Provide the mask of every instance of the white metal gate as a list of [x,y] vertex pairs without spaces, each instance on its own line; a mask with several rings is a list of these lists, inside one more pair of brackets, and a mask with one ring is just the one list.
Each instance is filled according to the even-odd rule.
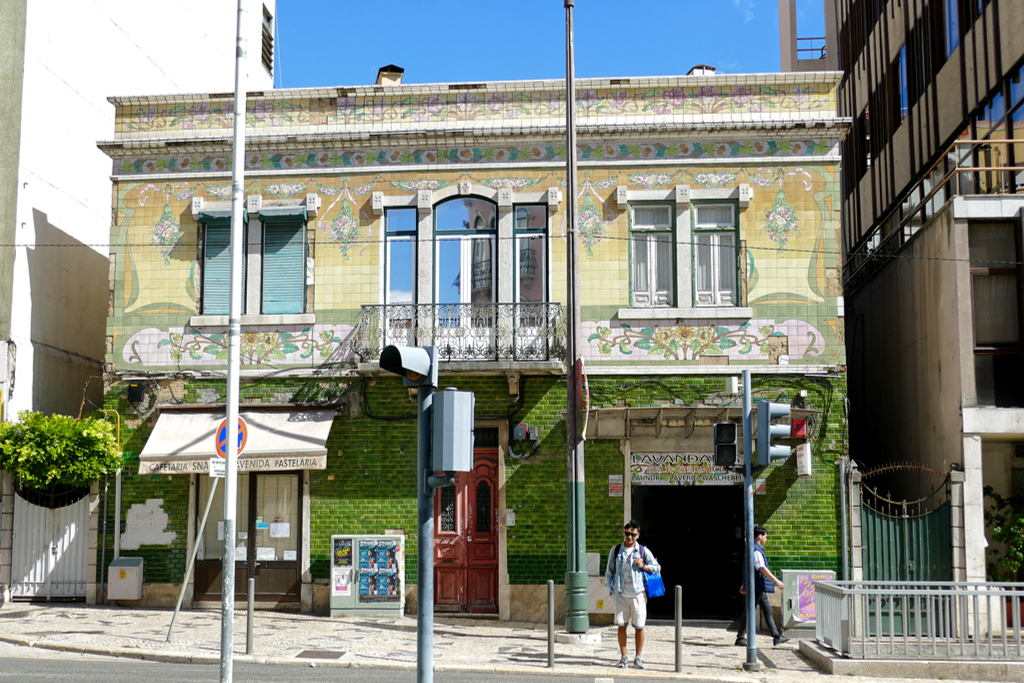
[[88,567],[88,541],[89,495],[70,505],[54,509],[35,505],[15,494],[11,592],[14,599],[85,599]]

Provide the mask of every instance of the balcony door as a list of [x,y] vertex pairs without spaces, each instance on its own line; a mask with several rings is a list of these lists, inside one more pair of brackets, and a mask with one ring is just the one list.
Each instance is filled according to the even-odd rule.
[[542,205],[525,205],[515,207],[515,244],[516,308],[512,333],[514,340],[515,358],[523,360],[548,358],[548,346],[551,332],[547,301],[547,207]]
[[460,198],[442,203],[437,207],[435,229],[436,246],[434,270],[435,274],[435,301],[438,305],[434,333],[434,342],[442,359],[453,360],[487,358],[494,355],[495,337],[496,267],[496,206],[482,199]]

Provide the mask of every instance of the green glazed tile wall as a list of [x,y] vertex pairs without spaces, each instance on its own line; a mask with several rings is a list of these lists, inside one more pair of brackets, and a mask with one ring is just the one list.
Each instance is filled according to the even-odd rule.
[[[416,582],[416,405],[398,378],[368,378],[363,382],[266,379],[241,383],[243,403],[276,403],[336,399],[360,406],[354,417],[340,410],[327,443],[329,455],[325,471],[311,471],[311,565],[313,578],[329,578],[329,536],[338,533],[381,533],[390,529],[403,529],[407,536],[406,581]],[[524,377],[518,403],[510,395],[505,377],[443,378],[441,384],[476,393],[477,419],[506,419],[538,427],[540,437],[534,450],[505,455],[507,508],[516,511],[516,524],[507,530],[507,557],[511,584],[562,582],[566,564],[566,442],[563,416],[566,398],[564,378]],[[794,458],[766,469],[767,494],[755,498],[756,519],[771,531],[769,551],[774,568],[837,569],[839,549],[835,459],[845,453],[845,425],[842,407],[846,378],[810,378],[796,375],[754,378],[754,397],[789,402],[804,388],[808,393],[803,406],[821,412],[811,440],[814,451],[814,477],[797,479]],[[123,511],[150,498],[161,498],[170,517],[168,529],[179,535],[169,547],[144,547],[136,554],[146,559],[146,582],[179,582],[186,563],[188,476],[137,475],[131,462],[124,473]],[[678,401],[687,406],[699,405],[723,393],[722,376],[631,377],[601,376],[590,378],[593,407],[666,405]],[[622,516],[622,499],[607,496],[608,474],[622,474],[628,483],[618,440],[586,441],[587,551],[603,554],[618,540]],[[222,400],[225,384],[221,380],[187,381],[178,397],[185,404]],[[131,421],[122,427],[122,442],[129,460],[136,461],[152,426],[150,420],[137,424]],[[129,417],[133,413],[120,390],[107,394],[106,405]],[[112,557],[113,504],[108,507],[108,564]]]

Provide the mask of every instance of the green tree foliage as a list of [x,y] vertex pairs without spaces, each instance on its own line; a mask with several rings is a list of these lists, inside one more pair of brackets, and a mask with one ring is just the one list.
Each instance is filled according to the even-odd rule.
[[107,472],[113,472],[122,466],[123,458],[115,438],[113,426],[102,419],[90,418],[79,420],[63,415],[45,415],[41,413],[24,411],[19,416],[19,422],[0,424],[0,469],[11,473],[22,486],[44,490],[51,482],[74,486],[89,486]]
[[984,491],[985,496],[993,501],[992,507],[985,510],[986,525],[990,530],[992,541],[1004,545],[1004,550],[990,550],[990,559],[987,569],[990,578],[999,581],[1016,581],[1021,571],[1021,567],[1024,562],[1024,488],[1019,488],[1008,498],[995,493],[991,486],[985,486]]

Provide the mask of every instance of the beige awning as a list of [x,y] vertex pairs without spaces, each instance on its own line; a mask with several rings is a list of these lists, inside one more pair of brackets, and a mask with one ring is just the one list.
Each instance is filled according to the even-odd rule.
[[[326,443],[336,411],[334,407],[319,408],[275,408],[243,409],[239,412],[249,428],[246,443],[238,458],[239,472],[326,469]],[[210,411],[170,410],[162,412],[140,456],[139,474],[188,474],[208,472],[210,458],[216,457],[215,432],[227,413],[223,409]]]

